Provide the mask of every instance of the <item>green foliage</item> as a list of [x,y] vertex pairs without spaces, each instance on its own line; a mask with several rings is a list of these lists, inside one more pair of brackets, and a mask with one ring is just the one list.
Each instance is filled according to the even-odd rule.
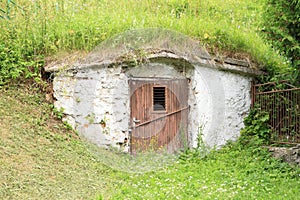
[[13,49],[8,47],[7,48],[5,44],[0,45],[0,67],[1,65],[0,72],[0,87],[6,84],[10,81],[15,80],[20,77],[28,78],[37,77],[39,72],[38,67],[38,63],[25,59],[21,53],[18,49]]
[[249,148],[245,147],[239,142],[236,143],[232,142],[221,149],[217,151],[213,150],[204,159],[195,154],[193,159],[177,163],[162,170],[155,172],[140,174],[131,174],[123,178],[119,190],[111,196],[114,199],[276,199],[283,196],[287,199],[292,199],[297,198],[300,171],[291,167],[287,163],[283,163],[271,157],[269,152],[261,147]]
[[181,153],[179,157],[179,160],[185,162],[196,162],[206,157],[211,149],[207,146],[203,140],[203,130],[204,126],[200,126],[198,129],[197,140],[197,146],[194,148],[188,148],[188,147],[182,152]]
[[64,109],[62,108],[59,109],[53,106],[51,107],[53,107],[52,112],[55,117],[60,120],[65,116],[64,111]]
[[270,128],[268,123],[269,121],[269,114],[266,112],[261,111],[258,107],[254,107],[256,108],[252,108],[249,114],[244,120],[245,127],[241,131],[241,139],[245,139],[243,140],[248,141],[254,136],[254,138],[256,137],[266,143],[270,143]]
[[64,121],[63,124],[65,129],[70,131],[73,130],[72,126],[66,121]]
[[263,17],[263,36],[271,43],[273,47],[280,51],[287,59],[290,64],[294,69],[294,75],[300,85],[300,76],[299,72],[300,68],[300,30],[300,4],[298,0],[287,1],[285,0],[266,0],[265,11]]
[[39,58],[66,51],[82,50],[89,51],[106,39],[130,29],[153,27],[165,28],[181,32],[200,41],[202,45],[207,47],[216,54],[221,54],[225,51],[235,54],[241,52],[250,55],[249,59],[254,60],[260,65],[267,69],[280,68],[285,68],[286,64],[284,59],[268,45],[256,34],[258,25],[261,20],[262,2],[258,0],[242,0],[237,2],[233,0],[215,1],[206,0],[202,1],[194,0],[173,0],[166,2],[161,0],[155,1],[147,0],[143,1],[127,0],[116,1],[106,0],[93,0],[89,1],[79,0],[70,1],[66,0],[61,1],[55,0],[38,0],[32,1],[20,0],[12,4],[7,1],[0,2],[0,7],[5,13],[0,21],[1,32],[0,37],[0,48],[5,48],[4,63],[5,68],[0,70],[3,84],[13,77],[35,76],[41,63]]

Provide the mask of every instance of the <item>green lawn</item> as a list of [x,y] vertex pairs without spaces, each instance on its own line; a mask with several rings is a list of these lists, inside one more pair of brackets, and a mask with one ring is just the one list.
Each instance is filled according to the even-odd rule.
[[162,171],[140,175],[133,174],[129,175],[121,188],[113,197],[116,199],[299,199],[300,192],[299,188],[300,180],[300,175],[299,171],[290,169],[286,164],[276,161],[272,158],[268,158],[262,156],[263,152],[255,155],[248,150],[227,149],[217,153],[214,153],[204,160],[194,158],[193,160],[188,162],[184,161],[175,164]]
[[[153,157],[145,157],[133,158],[127,155],[91,147],[81,140],[71,131],[66,130],[62,123],[55,121],[51,111],[51,106],[44,102],[41,94],[27,90],[23,87],[7,88],[0,91],[0,186],[0,199],[149,199],[299,199],[300,170],[293,168],[270,157],[266,151],[260,148],[243,148],[239,145],[229,145],[217,152],[213,152],[205,157],[197,153],[189,152],[179,157],[161,157],[153,161]],[[160,164],[163,159],[167,160],[165,165]]]

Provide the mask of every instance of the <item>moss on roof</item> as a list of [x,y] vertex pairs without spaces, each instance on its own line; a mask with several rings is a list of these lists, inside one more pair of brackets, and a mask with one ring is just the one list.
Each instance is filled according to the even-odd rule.
[[248,74],[261,74],[254,62],[253,64],[247,57],[241,59],[237,59],[229,57],[217,56],[211,56],[198,40],[194,40],[180,33],[174,31],[162,29],[148,28],[150,29],[139,29],[128,31],[107,40],[96,47],[93,51],[88,54],[76,52],[53,62],[46,66],[46,71],[55,71],[65,69],[106,66],[118,64],[127,65],[138,65],[155,60],[161,62],[162,58],[166,62],[171,62],[165,60],[174,60],[173,64],[183,61],[183,62],[193,64],[199,64],[230,71]]

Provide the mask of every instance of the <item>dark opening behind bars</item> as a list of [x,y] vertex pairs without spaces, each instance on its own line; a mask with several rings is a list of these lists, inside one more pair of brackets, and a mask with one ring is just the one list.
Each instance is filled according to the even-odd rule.
[[266,83],[264,84],[252,84],[252,106],[256,105],[263,111],[267,112],[269,115],[269,124],[271,128],[271,141],[275,143],[280,143],[293,144],[300,143],[300,88],[296,88],[280,90],[270,90],[270,86],[275,85],[275,83]]

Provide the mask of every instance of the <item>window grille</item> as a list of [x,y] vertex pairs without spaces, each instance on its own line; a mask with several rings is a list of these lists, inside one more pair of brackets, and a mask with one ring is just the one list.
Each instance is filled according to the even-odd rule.
[[153,111],[165,111],[166,109],[166,102],[165,87],[153,87]]

